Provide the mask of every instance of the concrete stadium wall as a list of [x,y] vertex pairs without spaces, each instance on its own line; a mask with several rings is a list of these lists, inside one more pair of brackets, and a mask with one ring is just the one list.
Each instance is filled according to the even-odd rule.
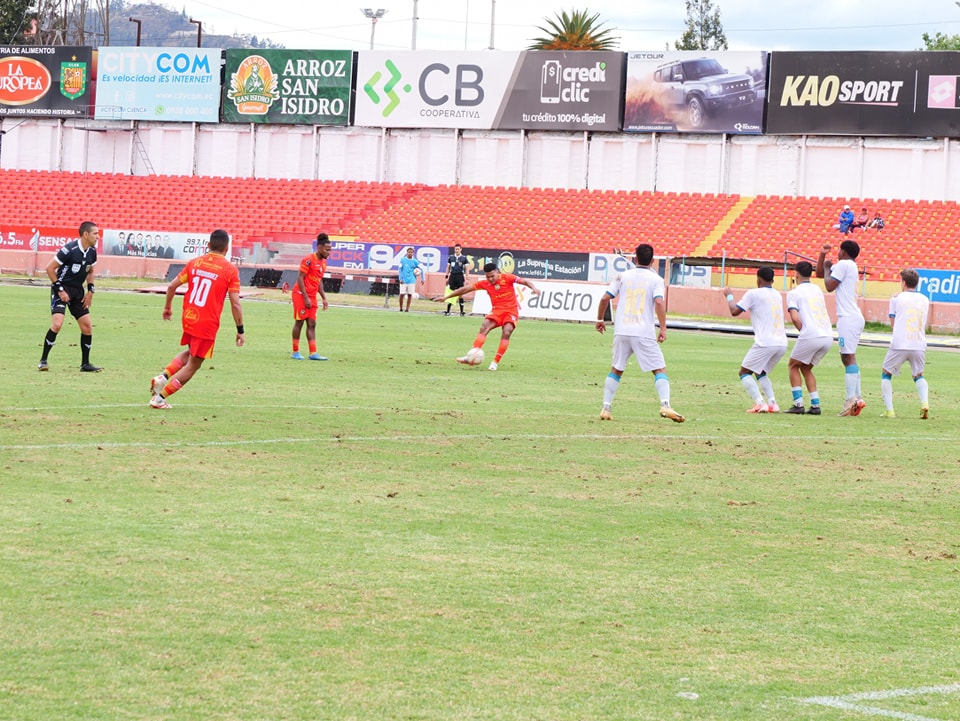
[[960,139],[922,139],[798,136],[765,136],[399,129],[348,127],[157,123],[118,121],[2,118],[3,141],[0,168],[113,173],[286,178],[410,183],[606,189],[824,197],[960,201]]

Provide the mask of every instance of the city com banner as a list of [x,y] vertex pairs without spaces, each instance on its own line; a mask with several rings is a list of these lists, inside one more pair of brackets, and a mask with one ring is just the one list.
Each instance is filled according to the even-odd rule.
[[632,52],[628,54],[623,126],[624,132],[690,132],[744,134],[761,134],[763,127],[763,114],[767,83],[767,52],[654,51],[650,52]]
[[960,52],[772,52],[766,127],[767,134],[819,134],[933,137],[960,137]]
[[220,49],[195,48],[103,47],[98,50],[98,69],[95,117],[101,119],[163,121],[175,122],[217,122],[219,118],[220,94]]
[[226,68],[222,115],[225,122],[294,124],[309,125],[347,125],[349,120],[353,59],[352,50],[259,50],[227,49],[226,54]]
[[88,117],[91,99],[92,61],[92,47],[36,46],[10,47],[0,47],[0,116]]
[[354,124],[361,126],[417,128],[572,130],[619,130],[623,56],[614,52],[466,52],[370,51],[358,53]]

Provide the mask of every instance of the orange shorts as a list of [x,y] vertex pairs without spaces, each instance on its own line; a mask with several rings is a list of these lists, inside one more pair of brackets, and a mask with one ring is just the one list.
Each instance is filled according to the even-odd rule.
[[190,356],[206,359],[212,358],[215,343],[215,339],[211,339],[199,338],[188,333],[183,333],[181,339],[181,345],[188,346]]
[[502,311],[494,310],[484,317],[485,319],[493,321],[495,325],[501,327],[509,323],[516,326],[518,319],[517,315],[511,311]]
[[311,308],[305,308],[304,297],[301,293],[292,293],[292,297],[294,309],[294,318],[298,321],[309,319],[316,320],[317,314],[317,303],[315,299],[311,299]]

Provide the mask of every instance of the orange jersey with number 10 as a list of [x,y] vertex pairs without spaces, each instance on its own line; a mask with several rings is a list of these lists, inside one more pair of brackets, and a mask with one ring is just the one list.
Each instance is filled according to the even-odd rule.
[[178,276],[178,281],[187,283],[187,290],[183,300],[182,321],[183,332],[197,338],[215,339],[219,327],[222,310],[227,294],[231,292],[240,292],[239,271],[223,255],[209,253],[189,261]]

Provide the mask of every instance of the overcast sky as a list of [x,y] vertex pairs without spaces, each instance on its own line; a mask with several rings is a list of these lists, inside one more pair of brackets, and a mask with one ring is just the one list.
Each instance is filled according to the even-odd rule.
[[[416,43],[417,50],[482,50],[490,47],[492,14],[493,46],[498,50],[520,50],[542,34],[536,29],[561,9],[587,8],[596,13],[620,39],[619,50],[660,50],[673,44],[684,32],[685,0],[634,0],[579,2],[528,0],[360,0],[356,2],[285,0],[159,0],[203,22],[204,30],[220,34],[251,33],[291,48],[366,49],[370,47],[371,23],[361,12],[364,7],[387,10],[375,28],[375,47],[379,50],[410,49],[413,42],[414,10],[417,6]],[[953,0],[715,0],[731,50],[914,50],[922,47],[922,33],[960,34],[960,6]]]

